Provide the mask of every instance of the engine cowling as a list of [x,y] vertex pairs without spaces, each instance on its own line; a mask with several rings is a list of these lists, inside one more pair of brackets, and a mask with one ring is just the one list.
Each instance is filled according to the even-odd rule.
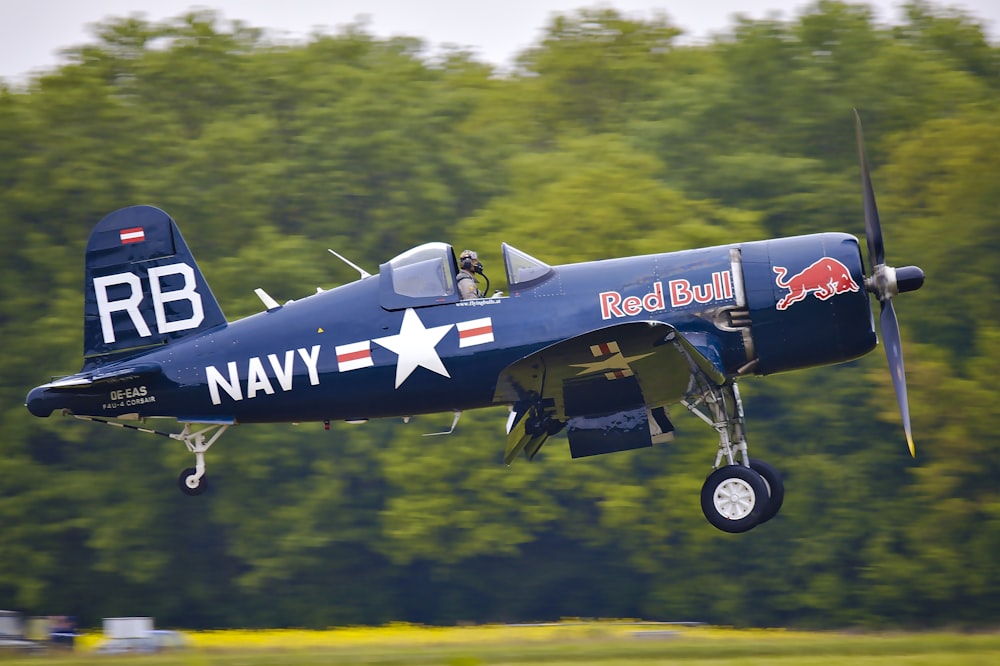
[[866,288],[859,241],[847,233],[825,233],[748,243],[740,245],[744,282],[751,321],[752,338],[758,362],[754,369],[757,374],[771,374],[784,371],[853,360],[871,351],[877,344],[874,321]]

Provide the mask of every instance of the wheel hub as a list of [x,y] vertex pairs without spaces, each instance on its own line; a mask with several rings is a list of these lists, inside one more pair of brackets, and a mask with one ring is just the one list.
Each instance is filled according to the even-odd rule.
[[714,495],[714,505],[719,514],[731,520],[740,520],[749,515],[755,507],[756,501],[754,490],[748,483],[741,479],[733,478],[725,481],[718,486]]

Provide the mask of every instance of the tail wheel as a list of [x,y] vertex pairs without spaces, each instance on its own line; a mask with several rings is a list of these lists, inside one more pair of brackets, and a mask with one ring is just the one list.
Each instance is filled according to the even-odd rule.
[[777,514],[783,504],[784,492],[784,486],[780,473],[771,465],[761,460],[750,458],[750,468],[758,473],[764,480],[768,493],[769,499],[761,515],[759,523],[767,522]]
[[190,496],[196,496],[204,493],[207,487],[207,479],[204,475],[199,479],[197,478],[197,472],[196,468],[186,468],[180,475],[178,479],[178,484],[182,492]]
[[715,470],[706,480],[701,491],[701,501],[703,512],[708,521],[716,528],[729,533],[741,533],[750,530],[761,522],[761,517],[770,503],[767,486],[761,474],[752,469],[742,465],[727,465]]

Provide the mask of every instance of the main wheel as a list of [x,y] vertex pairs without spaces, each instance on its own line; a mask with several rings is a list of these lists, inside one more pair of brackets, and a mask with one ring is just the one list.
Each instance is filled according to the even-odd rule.
[[706,480],[701,491],[701,502],[704,515],[713,526],[723,531],[731,533],[740,533],[750,530],[761,522],[761,516],[770,500],[765,482],[761,475],[752,469],[741,465],[727,465],[715,470]]
[[178,479],[178,484],[182,492],[190,496],[196,496],[201,494],[206,490],[207,484],[207,479],[204,475],[199,479],[195,479],[197,472],[196,468],[186,468],[180,475]]
[[783,504],[784,492],[783,482],[780,473],[771,465],[761,460],[750,458],[750,467],[761,475],[767,487],[769,500],[762,513],[759,522],[762,523],[766,522],[775,516],[778,512]]

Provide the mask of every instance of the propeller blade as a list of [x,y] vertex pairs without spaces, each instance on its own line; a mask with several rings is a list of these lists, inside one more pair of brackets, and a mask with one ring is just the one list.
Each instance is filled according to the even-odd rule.
[[855,108],[856,135],[861,172],[861,180],[863,192],[866,236],[868,246],[870,267],[874,273],[874,266],[885,264],[883,238],[872,184],[864,144],[863,132],[859,113]]
[[906,382],[899,329],[897,320],[891,300],[884,300],[882,304],[880,323],[883,341],[901,415],[911,457],[915,457],[915,449],[911,431]]

